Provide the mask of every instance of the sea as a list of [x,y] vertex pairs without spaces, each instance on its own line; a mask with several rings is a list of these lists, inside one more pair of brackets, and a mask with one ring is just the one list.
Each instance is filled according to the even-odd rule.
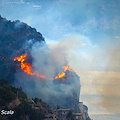
[[[112,110],[114,111],[110,111],[100,104],[99,103],[101,100],[101,96],[99,95],[81,95],[80,101],[84,103],[82,104],[85,104],[88,108],[88,113],[91,119],[94,120],[120,120],[120,109],[119,105],[120,107],[120,101],[117,108],[118,111],[116,111]],[[111,109],[113,106],[110,106]]]
[[120,120],[120,114],[90,114],[90,118],[93,120]]

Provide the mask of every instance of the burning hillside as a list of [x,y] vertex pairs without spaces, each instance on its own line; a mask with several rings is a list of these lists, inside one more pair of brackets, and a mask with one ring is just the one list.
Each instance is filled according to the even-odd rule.
[[[33,70],[33,66],[26,62],[27,53],[25,54],[14,58],[14,62],[15,61],[21,62],[17,64],[21,64],[20,67],[23,72],[29,75],[35,76],[41,79],[44,79],[44,81],[40,80],[36,81],[35,83],[39,84],[40,89],[41,89],[41,86],[43,90],[42,90],[43,93],[40,91],[39,90],[39,96],[43,96],[41,97],[44,98],[46,102],[50,104],[52,108],[56,109],[59,105],[60,108],[68,108],[73,109],[77,112],[79,112],[78,105],[79,101],[80,89],[80,83],[79,78],[74,71],[69,68],[69,65],[63,66],[62,65],[63,70],[62,72],[57,74],[58,75],[53,78],[49,78],[46,76],[40,75],[37,71],[33,72],[31,72],[35,70]],[[33,90],[33,94],[37,95],[38,93],[36,93],[36,88],[32,88]],[[32,79],[32,77],[30,81],[27,81],[26,87],[28,87],[28,85]],[[42,95],[43,94],[44,93],[45,94],[47,93],[48,94],[46,97],[46,95]],[[45,90],[48,89],[49,91],[49,92]],[[51,82],[48,81],[51,80]],[[23,82],[26,83],[26,81]],[[53,91],[55,92],[52,92]]]
[[20,55],[22,56],[16,57],[15,56],[14,61],[18,61],[21,62],[21,69],[26,73],[30,75],[36,75],[38,77],[43,78],[47,78],[45,76],[38,74],[40,73],[35,72],[31,72],[31,67],[32,67],[29,63],[25,63],[25,59],[27,55],[27,53],[24,55]]
[[32,28],[24,23],[22,23],[19,21],[14,22],[8,21],[7,20],[0,17],[0,27],[1,25],[0,32],[1,43],[0,46],[0,54],[1,58],[5,58],[5,60],[0,60],[0,66],[1,68],[0,77],[9,79],[13,85],[18,87],[22,87],[24,91],[28,94],[29,97],[39,97],[43,99],[45,101],[53,108],[66,108],[75,109],[76,113],[78,111],[78,107],[80,91],[80,83],[79,76],[71,69],[70,68],[64,52],[61,48],[50,49],[46,44],[41,34],[37,32],[34,28]]
[[[33,92],[34,95],[39,94],[40,97],[42,94],[42,99],[43,97],[45,101],[50,104],[52,108],[56,109],[59,105],[60,108],[68,108],[73,109],[77,112],[79,112],[78,105],[79,101],[80,89],[80,83],[79,78],[74,71],[70,69],[68,65],[64,66],[62,66],[63,70],[63,71],[53,78],[49,78],[46,76],[41,75],[37,72],[31,72],[35,70],[33,70],[33,66],[26,62],[27,53],[25,54],[14,58],[14,62],[15,61],[21,62],[17,64],[21,64],[20,67],[23,72],[29,75],[35,76],[41,79],[44,79],[44,82],[43,80],[39,80],[35,82],[32,81],[33,78],[29,78],[32,80],[26,82],[26,81],[23,82],[28,84],[24,85],[28,88],[30,86],[28,86],[31,82],[39,84],[39,88],[40,89],[39,93],[36,93],[37,90],[35,89],[38,89],[37,87],[33,88],[35,87],[32,88]],[[49,92],[47,91],[46,90],[46,89],[50,91]],[[43,95],[47,93],[47,97],[46,95]],[[41,89],[42,87],[42,91],[41,93]],[[48,81],[51,80],[51,82]],[[28,90],[27,92],[29,92]],[[55,92],[52,92],[53,91]]]
[[[31,70],[32,68],[31,69],[32,65],[28,64],[30,63],[25,62],[27,54],[27,53],[24,55],[22,55],[14,58],[14,61],[19,61],[21,64],[21,70],[24,70],[22,71],[30,75],[36,75],[38,77],[42,78],[46,78],[45,76],[41,75],[40,74],[36,72],[32,72]],[[61,72],[63,73],[58,73],[58,75],[56,77],[52,78],[47,78],[49,79],[55,80],[56,79],[63,78],[65,75],[65,71],[70,71],[75,72],[69,68],[69,65],[65,65],[67,66],[62,66],[63,69],[65,69]]]
[[9,19],[9,21],[4,18],[3,19],[0,15],[0,69],[1,67],[0,74],[0,78],[4,78],[9,79],[10,83],[13,83],[15,81],[14,76],[15,72],[16,72],[15,68],[16,66],[13,61],[13,58],[19,54],[29,53],[31,48],[33,44],[37,42],[41,42],[44,41],[45,43],[43,36],[42,38],[42,34],[36,31],[36,29],[32,28],[26,24],[19,21],[18,20],[16,21],[11,22]]

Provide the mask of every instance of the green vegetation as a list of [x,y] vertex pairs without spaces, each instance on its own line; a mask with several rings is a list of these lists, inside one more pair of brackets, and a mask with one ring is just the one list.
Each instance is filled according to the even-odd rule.
[[5,79],[0,79],[0,86],[5,85],[9,85],[9,81],[8,81]]
[[[3,110],[8,110],[12,109],[15,113],[12,115],[4,116],[6,120],[24,120],[28,119],[33,120],[43,120],[45,117],[46,111],[49,111],[46,113],[52,113],[52,111],[53,110],[49,109],[49,105],[46,104],[48,103],[43,102],[42,99],[36,98],[38,97],[32,98],[33,99],[27,98],[26,92],[25,94],[22,90],[22,88],[17,88],[10,85],[8,81],[4,79],[0,79],[0,110],[5,109]],[[10,103],[12,106],[12,108],[10,108]],[[0,118],[1,119],[2,119],[4,118],[1,118],[2,116]],[[15,103],[16,101],[16,105]]]
[[4,79],[0,79],[0,106],[5,107],[3,106],[7,106],[9,102],[10,102],[16,98],[26,99],[27,97],[26,92],[25,94],[22,90],[22,88],[17,88],[10,85],[9,86],[9,82],[8,81]]
[[36,97],[34,97],[36,98],[32,100],[37,104],[41,103],[42,101],[42,99],[40,99]]
[[24,100],[23,102],[22,100],[22,103],[14,109],[14,110],[16,114],[13,115],[9,117],[9,120],[17,120],[15,119],[20,120],[24,120],[25,119],[26,120],[27,116],[28,118],[29,116],[30,120],[43,120],[44,118],[44,113],[42,111],[38,111],[34,109],[33,110],[30,104],[28,104],[28,102]]

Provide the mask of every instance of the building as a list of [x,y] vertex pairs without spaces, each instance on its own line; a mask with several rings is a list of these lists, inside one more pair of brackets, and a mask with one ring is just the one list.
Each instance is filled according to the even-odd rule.
[[75,111],[71,109],[58,109],[53,112],[56,114],[56,119],[59,120],[90,120],[89,116],[88,115],[88,107],[84,105],[83,106],[83,102],[79,102],[79,106],[78,104],[80,111],[79,113],[75,113]]
[[45,119],[43,120],[56,120],[56,114],[51,114],[53,113],[49,114],[51,113],[45,115]]
[[74,110],[68,109],[58,109],[54,111],[56,115],[56,119],[59,120],[71,120],[72,117],[73,119],[73,116]]
[[83,118],[83,114],[81,113],[73,113],[73,119],[76,120],[85,120]]

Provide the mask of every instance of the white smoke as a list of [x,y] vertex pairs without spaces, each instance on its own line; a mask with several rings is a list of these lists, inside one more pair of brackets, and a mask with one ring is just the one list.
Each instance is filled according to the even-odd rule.
[[[72,49],[77,50],[75,49],[79,47],[79,44],[81,44],[82,38],[78,37],[80,36],[73,37],[75,36],[67,36],[60,42],[56,44],[50,44],[47,46],[45,42],[37,42],[33,44],[30,54],[32,58],[32,69],[34,73],[35,71],[41,75],[47,76],[46,77],[46,79],[43,79],[36,76],[27,75],[27,74],[20,71],[18,71],[15,75],[16,81],[17,79],[16,83],[18,86],[22,86],[23,90],[27,93],[29,97],[39,97],[46,101],[47,102],[49,102],[49,100],[52,96],[56,97],[56,99],[60,96],[71,96],[72,93],[75,92],[75,94],[79,95],[80,89],[80,83],[79,78],[75,76],[71,78],[70,77],[66,78],[70,80],[70,83],[68,84],[61,84],[55,83],[55,81],[51,79],[58,75],[58,73],[62,73],[63,69],[62,66],[67,65],[68,65],[68,57],[70,54]],[[66,100],[65,102],[67,102]],[[79,96],[78,97],[79,99]]]

